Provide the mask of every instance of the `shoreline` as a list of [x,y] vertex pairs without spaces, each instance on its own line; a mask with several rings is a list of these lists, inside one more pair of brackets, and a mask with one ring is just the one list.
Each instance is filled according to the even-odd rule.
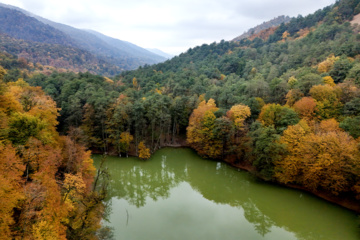
[[[224,160],[215,159],[213,160],[221,161],[235,168],[251,173],[252,175],[265,182],[274,184],[280,186],[300,190],[311,194],[319,198],[324,200],[342,207],[346,209],[354,212],[360,215],[360,201],[353,198],[348,198],[337,196],[332,195],[324,191],[312,191],[301,186],[293,184],[283,184],[279,182],[271,181],[266,180],[257,174],[254,167],[250,163],[246,162],[238,163],[234,163],[228,162]],[[155,152],[160,149],[165,148],[192,148],[187,145],[177,144],[167,144],[158,148]],[[120,157],[115,154],[109,154],[107,155]],[[127,156],[137,157],[136,155],[130,154]],[[96,150],[91,152],[96,154]]]
[[248,172],[252,174],[256,177],[262,180],[262,181],[278,185],[279,186],[295,189],[303,191],[311,194],[319,198],[347,209],[351,211],[353,211],[358,214],[360,214],[360,201],[353,198],[348,198],[336,196],[330,194],[324,191],[312,191],[304,187],[294,184],[283,184],[279,182],[272,181],[268,181],[263,178],[257,174],[256,175],[254,167],[248,164],[236,164],[223,161],[224,162],[238,169],[240,169]]

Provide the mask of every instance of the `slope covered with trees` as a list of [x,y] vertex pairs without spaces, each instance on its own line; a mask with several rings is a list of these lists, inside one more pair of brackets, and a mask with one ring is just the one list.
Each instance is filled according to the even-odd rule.
[[[48,65],[59,68],[57,61],[62,60],[62,68],[75,72],[84,71],[89,71],[95,74],[102,74],[108,76],[114,76],[122,71],[135,69],[140,66],[162,62],[165,58],[144,49],[131,43],[112,38],[96,32],[82,30],[48,20],[35,15],[16,7],[0,3],[0,33],[2,37],[1,45],[2,51],[12,54],[18,55],[22,53],[26,60],[36,63],[44,64],[44,59],[48,59]],[[12,41],[4,41],[5,37],[10,37]],[[79,53],[79,57],[75,56]]]
[[[94,239],[97,231],[100,227],[100,221],[104,213],[104,207],[102,201],[106,195],[106,185],[94,184],[95,170],[90,154],[78,140],[78,135],[75,129],[70,130],[68,136],[60,136],[56,131],[57,119],[59,110],[53,100],[42,91],[40,87],[31,87],[21,79],[15,82],[4,84],[2,80],[5,72],[1,67],[0,82],[0,179],[1,183],[0,190],[0,239]],[[103,173],[97,177],[105,176]]]
[[241,35],[233,39],[233,41],[239,41],[243,39],[250,38],[254,35],[259,33],[265,30],[275,28],[282,24],[286,24],[287,23],[292,19],[288,16],[280,16],[268,21],[263,23],[257,26],[252,28],[245,32]]
[[[54,72],[46,75],[29,68],[29,63],[24,65],[22,60],[7,54],[1,55],[0,64],[5,68],[3,94],[16,94],[3,107],[1,124],[3,143],[11,149],[20,147],[20,154],[4,153],[13,156],[15,164],[19,164],[17,179],[31,179],[31,185],[41,172],[42,160],[34,167],[30,161],[21,159],[29,141],[36,141],[39,150],[56,141],[60,162],[53,167],[53,176],[66,186],[66,175],[78,179],[80,174],[86,177],[78,165],[75,170],[67,170],[66,155],[62,152],[69,137],[59,137],[55,132],[55,119],[52,114],[51,121],[47,123],[49,114],[36,115],[36,105],[30,96],[20,97],[25,89],[37,89],[29,86],[40,86],[56,103],[51,109],[59,109],[58,130],[63,134],[70,132],[91,150],[120,155],[134,154],[146,160],[158,148],[165,146],[182,146],[185,141],[203,157],[220,159],[237,166],[247,168],[263,179],[299,187],[317,193],[324,193],[328,196],[350,202],[346,206],[360,212],[358,201],[360,197],[360,52],[360,27],[349,23],[353,16],[360,11],[360,1],[342,0],[311,15],[292,19],[288,24],[282,24],[267,38],[244,39],[239,42],[225,42],[207,44],[191,49],[167,62],[122,73],[112,79],[88,73],[68,73]],[[18,212],[22,197],[15,193],[7,213]],[[58,186],[58,199],[67,199],[67,191]],[[11,230],[20,220],[10,220],[6,228]],[[81,192],[83,198],[94,193],[86,187]],[[22,126],[19,122],[29,124],[30,131],[20,131]],[[32,170],[27,177],[26,169]],[[25,81],[16,81],[21,77]],[[14,189],[19,188],[15,183]]]

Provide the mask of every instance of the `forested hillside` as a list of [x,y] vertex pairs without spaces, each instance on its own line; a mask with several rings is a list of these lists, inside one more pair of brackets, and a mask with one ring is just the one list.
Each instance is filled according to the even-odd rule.
[[10,54],[21,55],[27,60],[32,62],[77,72],[89,71],[95,74],[100,74],[108,76],[114,76],[122,71],[135,69],[140,66],[162,62],[166,59],[131,43],[108,37],[95,31],[83,30],[78,29],[62,24],[53,22],[30,13],[22,9],[0,3],[0,30],[1,42],[0,49]]
[[[27,209],[31,193],[36,190],[43,193],[48,187],[46,177],[57,200],[50,203],[64,208],[61,218],[45,211],[52,204],[42,208],[39,214],[31,218],[33,235],[41,227],[47,227],[44,221],[50,218],[64,228],[50,231],[64,235],[65,228],[69,229],[67,234],[76,234],[77,216],[89,212],[83,209],[88,205],[77,202],[76,198],[87,199],[97,193],[90,189],[90,165],[90,161],[81,144],[94,151],[124,156],[130,154],[146,159],[155,151],[164,146],[190,146],[203,157],[223,160],[236,166],[246,168],[263,179],[302,188],[317,194],[322,193],[332,199],[341,199],[344,206],[359,212],[360,182],[360,27],[349,23],[360,10],[359,0],[342,0],[311,15],[292,19],[289,23],[280,25],[265,38],[249,38],[236,42],[223,41],[193,48],[177,57],[160,64],[142,67],[135,71],[124,72],[111,79],[89,73],[66,73],[58,71],[43,74],[38,66],[8,54],[2,54],[0,60],[3,71],[0,107],[0,150],[4,160],[2,172],[8,171],[5,159],[12,159],[16,167],[16,180],[4,175],[4,181],[9,181],[10,190],[2,188],[0,194],[10,191],[14,195],[4,209],[3,231],[9,234],[25,221],[20,215]],[[76,146],[82,154],[77,163],[70,159],[68,148]],[[70,178],[74,179],[74,188],[66,187]],[[59,136],[55,131],[55,127],[63,135],[68,137]],[[30,127],[23,132],[24,123]],[[57,160],[47,164],[49,158]],[[72,144],[75,138],[80,145]],[[31,232],[17,233],[25,236]],[[39,187],[31,191],[25,189]]]
[[245,32],[241,35],[233,39],[233,41],[239,41],[243,39],[249,38],[256,34],[257,34],[265,30],[272,29],[277,27],[282,24],[286,24],[286,23],[290,22],[291,18],[288,16],[280,16],[268,21],[263,23],[257,26],[252,28]]
[[41,86],[56,100],[61,111],[59,130],[66,133],[70,126],[80,127],[88,147],[114,154],[136,154],[145,159],[149,156],[148,151],[153,152],[162,146],[183,145],[186,137],[188,144],[204,157],[221,159],[236,165],[250,166],[264,179],[300,185],[312,191],[324,191],[334,195],[351,194],[353,199],[359,195],[359,120],[359,96],[360,43],[359,26],[348,23],[359,10],[358,1],[340,1],[309,16],[294,18],[287,24],[282,24],[266,39],[257,38],[231,42],[223,41],[190,49],[185,53],[164,63],[124,73],[111,80],[89,74],[77,74],[55,73],[50,76],[36,75],[27,80],[30,84]]

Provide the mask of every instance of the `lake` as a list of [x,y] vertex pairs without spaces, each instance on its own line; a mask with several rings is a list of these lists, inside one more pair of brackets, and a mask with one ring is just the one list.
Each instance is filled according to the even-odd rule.
[[[103,224],[113,227],[116,239],[137,240],[182,240],[186,239],[191,240],[231,240],[251,240],[255,239],[270,240],[290,240],[294,239],[315,240],[319,239],[330,240],[360,240],[359,223],[356,214],[343,208],[327,202],[302,191],[287,188],[263,182],[245,171],[236,169],[224,163],[201,158],[195,152],[190,149],[165,148],[158,151],[148,160],[144,161],[136,158],[130,158],[107,157],[106,163],[111,175],[109,194],[107,201],[111,204],[112,209],[108,221]],[[101,155],[93,155],[95,166],[99,165]]]

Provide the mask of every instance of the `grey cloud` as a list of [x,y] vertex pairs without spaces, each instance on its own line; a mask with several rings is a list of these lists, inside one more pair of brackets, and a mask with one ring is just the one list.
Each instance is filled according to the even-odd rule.
[[266,1],[252,0],[253,1],[239,2],[235,7],[237,14],[249,17],[263,19],[268,19],[276,17],[280,15],[285,15],[296,16],[299,14],[306,15],[315,11],[327,5],[334,3],[334,1],[332,0],[312,1],[314,0],[293,1],[285,0],[277,0],[273,1],[267,0]]

